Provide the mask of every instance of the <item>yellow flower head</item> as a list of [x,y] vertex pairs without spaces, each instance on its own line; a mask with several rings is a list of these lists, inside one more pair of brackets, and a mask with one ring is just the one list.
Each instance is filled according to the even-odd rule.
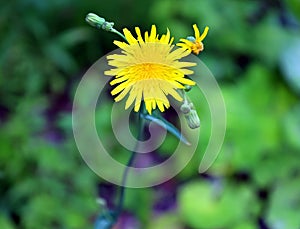
[[150,114],[157,107],[162,112],[171,106],[166,95],[170,95],[179,101],[183,101],[177,90],[185,88],[184,85],[195,85],[195,82],[184,77],[193,73],[193,71],[185,68],[197,65],[196,63],[179,61],[180,59],[190,54],[190,50],[180,49],[182,48],[174,49],[173,40],[170,36],[169,30],[159,38],[154,24],[149,35],[146,31],[143,39],[139,27],[134,28],[138,37],[136,39],[126,27],[123,31],[128,42],[113,41],[121,49],[121,54],[112,54],[107,57],[109,66],[116,67],[105,72],[106,75],[115,77],[109,84],[117,86],[111,91],[112,96],[116,95],[115,102],[122,100],[128,94],[125,106],[127,110],[134,102],[134,111],[139,112],[141,102],[144,101],[146,109]]
[[204,32],[200,35],[199,29],[198,28],[196,24],[194,24],[193,27],[195,35],[195,37],[189,37],[186,39],[181,39],[179,40],[183,43],[178,43],[177,46],[179,46],[192,52],[197,55],[204,49],[204,46],[202,42],[207,35],[209,28],[210,27],[205,27]]

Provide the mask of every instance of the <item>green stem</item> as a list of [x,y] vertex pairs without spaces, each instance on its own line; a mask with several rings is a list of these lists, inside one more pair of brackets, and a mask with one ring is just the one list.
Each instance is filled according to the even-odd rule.
[[143,137],[145,122],[144,118],[143,118],[141,113],[139,113],[138,120],[138,130],[137,143],[135,147],[134,151],[131,152],[131,155],[127,163],[125,170],[123,174],[122,181],[122,185],[120,191],[120,196],[119,201],[117,207],[116,213],[117,219],[121,213],[123,209],[125,192],[126,187],[125,186],[129,171],[134,161],[136,155],[136,151],[138,147],[140,139],[141,140],[143,140]]
[[112,32],[120,36],[121,37],[127,42],[127,40],[124,35],[115,29],[114,29],[110,32]]

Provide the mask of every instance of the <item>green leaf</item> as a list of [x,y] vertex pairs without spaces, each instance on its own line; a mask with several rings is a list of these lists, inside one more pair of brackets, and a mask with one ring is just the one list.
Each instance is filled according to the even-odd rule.
[[182,229],[183,227],[181,224],[179,217],[175,214],[173,213],[169,213],[171,214],[163,214],[162,216],[154,217],[153,218],[150,222],[148,227],[146,228],[149,229],[166,228],[178,229]]
[[12,221],[7,217],[4,216],[6,215],[0,215],[0,224],[2,229],[14,229],[15,227],[13,225]]
[[284,50],[281,56],[280,60],[280,64],[282,72],[286,80],[290,86],[295,92],[300,93],[300,67],[298,63],[299,63],[300,55],[300,39],[297,39],[289,44],[289,47]]
[[80,28],[73,28],[69,30],[65,31],[55,38],[55,39],[58,43],[62,45],[62,47],[67,48],[73,47],[84,41],[88,40],[91,36],[91,32],[86,27],[82,28],[78,27]]
[[299,152],[300,148],[299,135],[300,137],[300,118],[299,120],[300,114],[300,104],[299,104],[290,111],[289,111],[284,118],[283,123],[284,121],[284,130],[286,143],[287,143],[293,148]]
[[266,218],[269,226],[274,229],[281,229],[298,228],[300,224],[300,220],[299,215],[300,208],[299,201],[300,203],[299,178],[293,180],[287,179],[277,185],[273,191],[270,198],[271,202],[268,209]]
[[178,201],[180,215],[183,221],[188,225],[196,229],[201,229],[230,228],[234,225],[242,223],[249,220],[251,221],[255,219],[254,215],[258,213],[259,206],[250,188],[246,186],[240,186],[229,184],[224,184],[219,180],[212,182],[203,181],[201,182],[193,182],[185,185],[179,192],[179,203]]
[[75,59],[68,50],[65,49],[62,45],[58,44],[54,41],[52,41],[48,43],[43,47],[45,53],[49,58],[51,61],[53,65],[67,73],[72,73],[77,69],[77,65]]
[[299,20],[300,18],[300,4],[299,0],[287,0],[286,2],[289,7],[289,9],[293,12],[296,17],[298,17]]
[[153,121],[154,122],[160,126],[167,129],[167,130],[181,141],[187,145],[191,145],[190,144],[186,138],[183,135],[174,125],[169,122],[163,117],[161,115],[159,112],[153,112],[153,114],[152,115],[148,114],[141,113],[141,117],[149,121]]

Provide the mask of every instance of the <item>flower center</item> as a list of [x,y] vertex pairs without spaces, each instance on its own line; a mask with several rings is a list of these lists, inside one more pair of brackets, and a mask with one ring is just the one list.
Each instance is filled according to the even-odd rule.
[[163,79],[167,71],[172,71],[172,68],[165,65],[154,63],[142,63],[134,66],[134,70],[136,77],[138,80],[145,79]]
[[143,68],[143,71],[152,71],[156,68],[155,67],[153,64],[149,63],[144,63],[146,64],[140,64],[142,65],[141,68]]
[[202,50],[203,52],[204,46],[203,48],[203,43],[198,41],[196,42],[195,42],[192,48],[192,50],[197,56]]

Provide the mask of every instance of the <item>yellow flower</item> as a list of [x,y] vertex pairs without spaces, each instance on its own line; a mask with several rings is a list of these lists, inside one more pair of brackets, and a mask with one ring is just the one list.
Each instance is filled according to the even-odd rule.
[[204,46],[202,42],[207,35],[209,28],[210,27],[205,27],[205,29],[201,36],[198,28],[196,24],[194,24],[193,27],[195,35],[195,37],[189,37],[186,39],[180,39],[181,42],[184,42],[182,43],[178,43],[177,46],[179,46],[192,52],[197,55],[204,49]]
[[126,27],[123,31],[128,43],[117,41],[113,43],[122,49],[121,54],[112,54],[107,57],[109,66],[116,67],[105,72],[106,75],[115,77],[109,84],[117,86],[110,92],[113,96],[117,95],[114,100],[117,102],[123,99],[127,94],[129,95],[126,101],[125,109],[128,109],[134,102],[134,111],[138,113],[142,101],[144,101],[146,109],[150,113],[157,107],[162,112],[171,106],[167,97],[169,95],[182,102],[182,98],[177,91],[177,89],[183,89],[185,85],[195,85],[195,82],[184,77],[187,75],[194,74],[192,70],[187,69],[187,67],[195,66],[197,63],[179,61],[180,59],[190,54],[190,50],[185,50],[181,48],[174,49],[173,40],[170,36],[169,30],[159,38],[154,24],[149,35],[146,31],[143,40],[139,27],[134,28],[138,37],[136,39]]

